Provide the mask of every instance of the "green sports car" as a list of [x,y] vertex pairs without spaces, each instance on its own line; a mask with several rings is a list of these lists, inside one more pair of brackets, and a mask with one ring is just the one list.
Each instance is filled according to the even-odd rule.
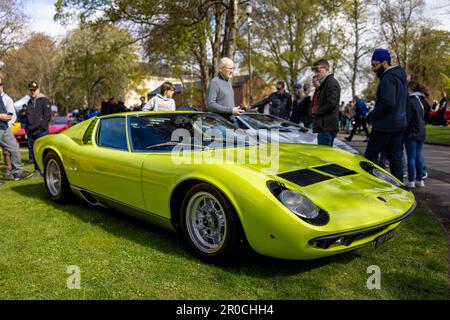
[[403,184],[381,168],[362,157],[339,149],[324,146],[300,144],[277,144],[275,138],[266,143],[263,137],[256,137],[235,129],[230,123],[213,114],[198,112],[131,112],[89,119],[59,134],[42,137],[35,142],[35,156],[44,176],[45,185],[49,195],[55,201],[67,201],[74,193],[91,204],[120,210],[181,234],[196,254],[212,262],[223,262],[239,256],[243,248],[248,245],[259,254],[286,259],[312,259],[349,251],[374,242],[378,245],[391,238],[395,228],[415,209],[415,197]]

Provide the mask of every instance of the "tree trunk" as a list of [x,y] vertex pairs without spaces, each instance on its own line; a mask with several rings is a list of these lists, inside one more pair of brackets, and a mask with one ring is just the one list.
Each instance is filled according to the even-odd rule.
[[223,56],[227,57],[234,60],[236,49],[237,28],[239,13],[239,0],[230,0],[229,6],[227,10],[227,14],[226,19],[224,41],[223,51]]

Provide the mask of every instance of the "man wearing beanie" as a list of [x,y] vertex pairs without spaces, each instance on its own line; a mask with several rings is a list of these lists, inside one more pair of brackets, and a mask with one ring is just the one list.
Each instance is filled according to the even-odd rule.
[[378,162],[378,156],[381,151],[385,150],[389,163],[391,173],[399,180],[403,182],[402,153],[402,137],[407,124],[406,119],[406,107],[408,92],[407,76],[405,71],[399,66],[391,66],[391,57],[389,51],[385,49],[376,49],[372,56],[372,70],[380,80],[376,95],[377,97],[374,109],[367,117],[368,122],[372,122],[372,129],[365,154],[365,157],[373,162]]

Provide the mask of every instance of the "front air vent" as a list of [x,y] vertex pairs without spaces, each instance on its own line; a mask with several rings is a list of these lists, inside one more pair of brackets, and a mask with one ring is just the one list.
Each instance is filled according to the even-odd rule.
[[345,176],[352,175],[356,174],[356,172],[352,170],[343,167],[336,164],[329,164],[331,165],[327,165],[319,167],[316,167],[313,169],[324,172],[331,175],[339,177]]
[[98,118],[94,118],[90,124],[89,125],[84,135],[82,140],[83,142],[83,144],[92,144],[92,139],[93,131],[98,120]]
[[280,177],[292,182],[303,187],[306,186],[323,181],[327,180],[332,179],[332,177],[326,176],[308,169],[303,169],[301,170],[295,171],[281,174]]

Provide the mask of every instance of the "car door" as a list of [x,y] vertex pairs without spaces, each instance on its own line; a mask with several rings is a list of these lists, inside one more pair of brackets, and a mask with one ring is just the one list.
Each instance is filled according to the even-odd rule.
[[145,155],[136,153],[130,151],[128,142],[126,116],[117,116],[100,119],[92,140],[92,145],[80,148],[78,159],[78,175],[82,185],[80,187],[96,194],[117,202],[141,209],[145,209],[141,185],[141,171],[143,159]]

